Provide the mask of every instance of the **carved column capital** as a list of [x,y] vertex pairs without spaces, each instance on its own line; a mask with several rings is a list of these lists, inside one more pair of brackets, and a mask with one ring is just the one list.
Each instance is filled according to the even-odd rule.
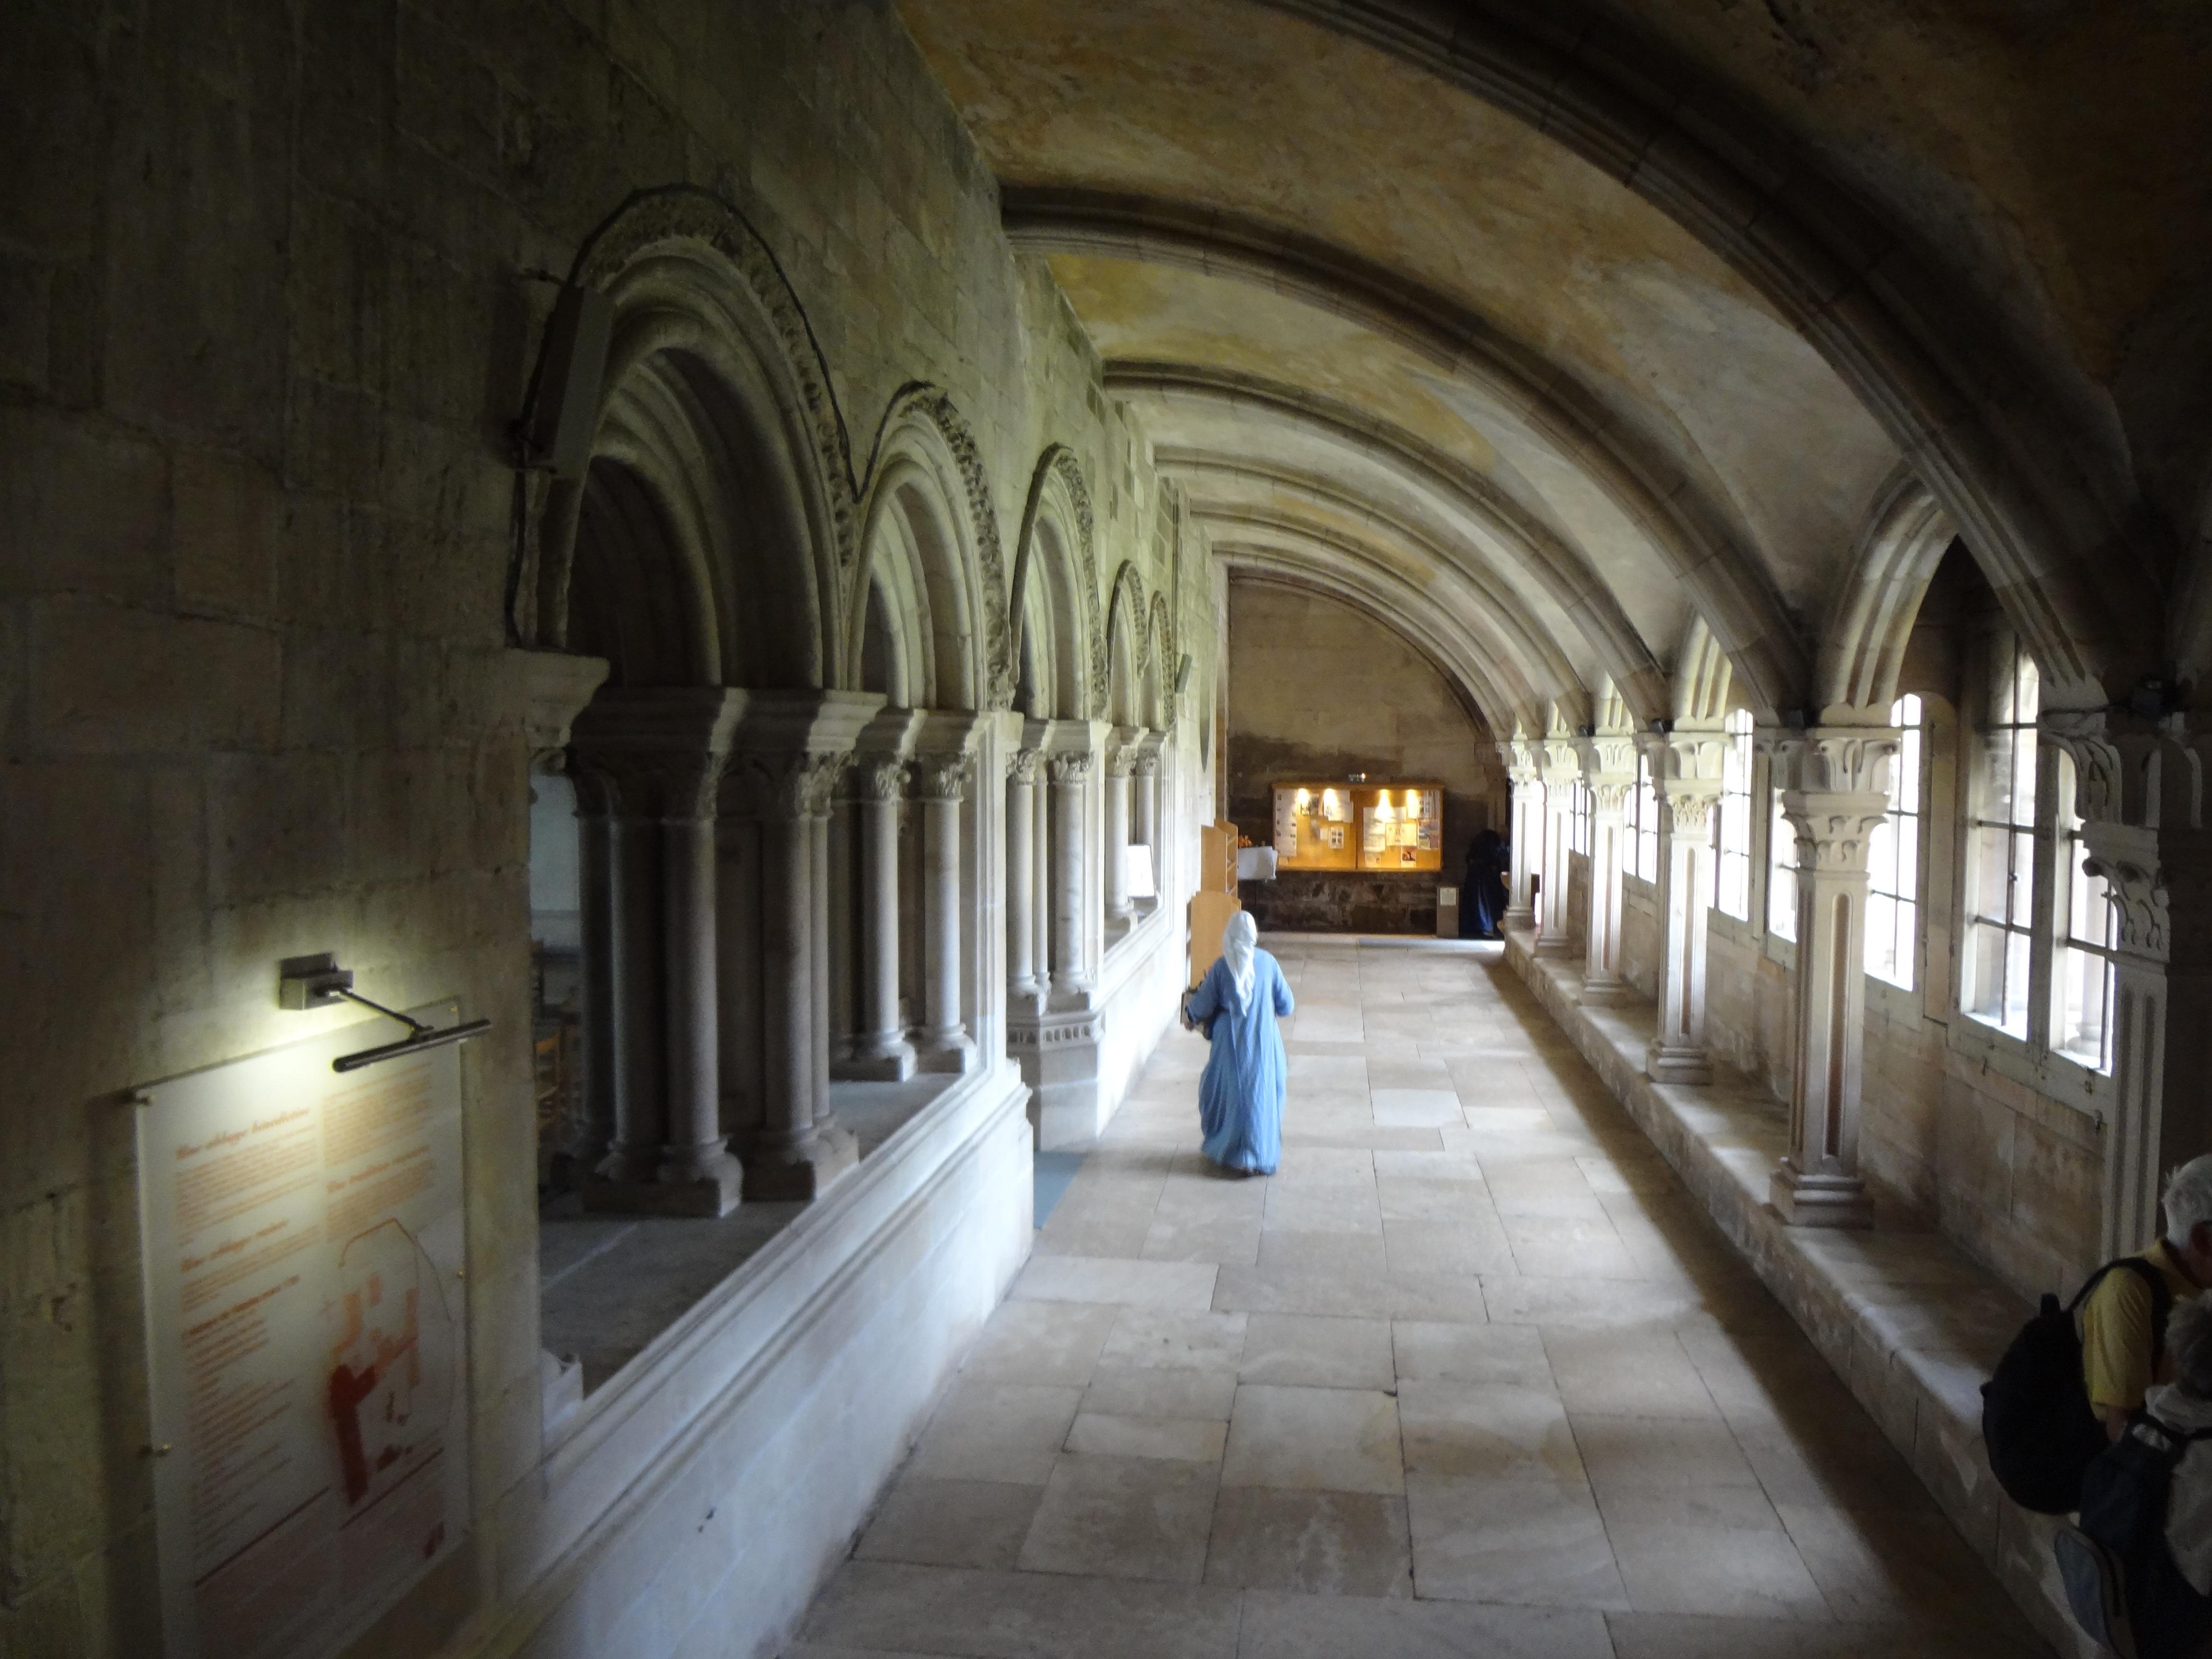
[[1031,748],[1012,751],[1006,758],[1006,774],[1010,781],[1024,785],[1035,784],[1043,769],[1044,756],[1042,751]]
[[1079,784],[1090,775],[1097,757],[1087,750],[1050,754],[1047,763],[1051,780],[1055,785],[1068,786]]
[[895,758],[863,760],[851,767],[847,774],[847,788],[854,799],[880,802],[896,801],[902,796],[907,770],[906,762]]
[[1777,730],[1760,736],[1771,757],[1771,778],[1778,790],[1816,793],[1888,795],[1893,764],[1900,749],[1902,734],[1898,729],[1886,726],[1844,726]]
[[1671,836],[1702,842],[1709,838],[1720,792],[1717,786],[1708,787],[1701,781],[1662,782],[1658,789],[1665,806]]
[[599,748],[587,745],[572,750],[570,767],[587,813],[681,822],[711,817],[728,756],[726,751]]
[[753,805],[763,816],[787,821],[828,817],[838,781],[846,769],[847,756],[805,752],[787,755],[749,754],[744,757],[742,771]]
[[1134,749],[1125,744],[1110,749],[1106,758],[1106,774],[1117,780],[1130,777],[1135,770],[1138,757]]
[[927,756],[918,758],[912,768],[917,793],[923,799],[942,801],[957,801],[964,799],[972,770],[972,757],[964,754],[951,756]]

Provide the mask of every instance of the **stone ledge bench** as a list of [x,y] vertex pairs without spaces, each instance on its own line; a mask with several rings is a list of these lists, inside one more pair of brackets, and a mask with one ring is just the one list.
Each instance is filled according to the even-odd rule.
[[1507,931],[1505,960],[1854,1394],[2033,1623],[2062,1656],[2095,1659],[2100,1651],[2077,1629],[2067,1607],[2050,1550],[2054,1522],[2018,1509],[1998,1488],[1981,1443],[1979,1387],[2033,1307],[1923,1219],[1877,1196],[1877,1226],[1861,1231],[1787,1227],[1768,1204],[1769,1179],[1788,1146],[1788,1109],[1761,1084],[1715,1058],[1710,1086],[1655,1085],[1644,1070],[1656,1016],[1651,1003],[1584,1007],[1578,963],[1535,956],[1527,931]]

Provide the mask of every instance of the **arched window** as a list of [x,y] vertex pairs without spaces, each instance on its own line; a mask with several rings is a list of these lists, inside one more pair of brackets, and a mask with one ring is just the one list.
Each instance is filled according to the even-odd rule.
[[1794,941],[1797,936],[1796,921],[1798,857],[1796,832],[1784,816],[1781,805],[1782,789],[1769,788],[1770,809],[1768,914],[1768,931],[1780,938]]
[[1723,754],[1723,784],[1717,816],[1718,848],[1716,894],[1719,909],[1741,921],[1750,920],[1752,833],[1753,720],[1748,710],[1735,710],[1726,717],[1727,747]]
[[2037,666],[2008,629],[1988,640],[1969,793],[1965,950],[1960,1000],[1965,1012],[2017,1036],[2027,1037],[2033,940],[2035,833],[2038,786],[2036,718],[2040,697]]
[[2052,981],[2051,1047],[2095,1071],[2110,1072],[2113,1061],[2110,1014],[2113,1005],[2118,917],[2104,878],[2086,867],[2091,855],[2081,833],[2081,821],[2074,811],[2075,781],[2072,759],[2062,753],[2057,757],[2059,845],[2055,872],[2054,916],[2056,937]]
[[1644,881],[1656,883],[1659,861],[1659,803],[1651,773],[1650,757],[1647,753],[1638,753],[1637,783],[1629,802],[1630,828],[1632,836],[1632,872]]
[[1918,695],[1899,698],[1890,708],[1891,723],[1902,730],[1901,747],[1893,764],[1888,811],[1871,838],[1869,848],[1869,889],[1864,970],[1909,991],[1915,984],[1919,881],[1922,865],[1921,821],[1923,708]]

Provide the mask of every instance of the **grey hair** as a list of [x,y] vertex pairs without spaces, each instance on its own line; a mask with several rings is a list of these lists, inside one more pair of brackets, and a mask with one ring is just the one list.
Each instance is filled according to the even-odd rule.
[[2166,1335],[2166,1348],[2172,1356],[2183,1384],[2200,1398],[2212,1399],[2212,1293],[2175,1303],[2171,1313]]
[[2172,1172],[2164,1188],[2163,1208],[2166,1224],[2166,1237],[2173,1245],[2187,1246],[2191,1234],[2197,1224],[2212,1223],[2212,1153],[2204,1153],[2191,1159]]

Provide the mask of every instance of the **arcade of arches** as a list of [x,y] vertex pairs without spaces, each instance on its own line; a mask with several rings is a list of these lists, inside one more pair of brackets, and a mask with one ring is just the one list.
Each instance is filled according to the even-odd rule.
[[[2049,1526],[2002,1498],[1979,1444],[1975,1387],[2035,1295],[2154,1237],[2160,1171],[2212,1144],[2212,847],[2198,694],[2212,659],[2212,16],[2187,4],[1425,0],[26,0],[0,55],[0,860],[9,1038],[0,1372],[0,1654],[355,1656],[1656,1654],[2081,1653],[2050,1569]],[[279,1591],[204,1552],[298,1471],[253,1436],[328,1437],[320,1395],[235,1394],[208,1349],[184,1440],[157,1429],[175,1267],[147,1247],[161,1085],[363,1022],[363,1009],[285,1006],[279,966],[327,951],[390,1006],[491,1023],[455,1055],[450,1350],[381,1352],[440,1401],[444,1517],[374,1595],[297,1552]],[[1449,859],[1486,823],[1512,842],[1503,942],[1389,947],[1276,935],[1300,998],[1283,1173],[1210,1182],[1195,1158],[1195,1041],[1175,1028],[1204,830],[1261,801],[1271,770],[1348,764],[1361,723],[1446,785]],[[1315,702],[1331,653],[1403,665],[1361,677]]]

